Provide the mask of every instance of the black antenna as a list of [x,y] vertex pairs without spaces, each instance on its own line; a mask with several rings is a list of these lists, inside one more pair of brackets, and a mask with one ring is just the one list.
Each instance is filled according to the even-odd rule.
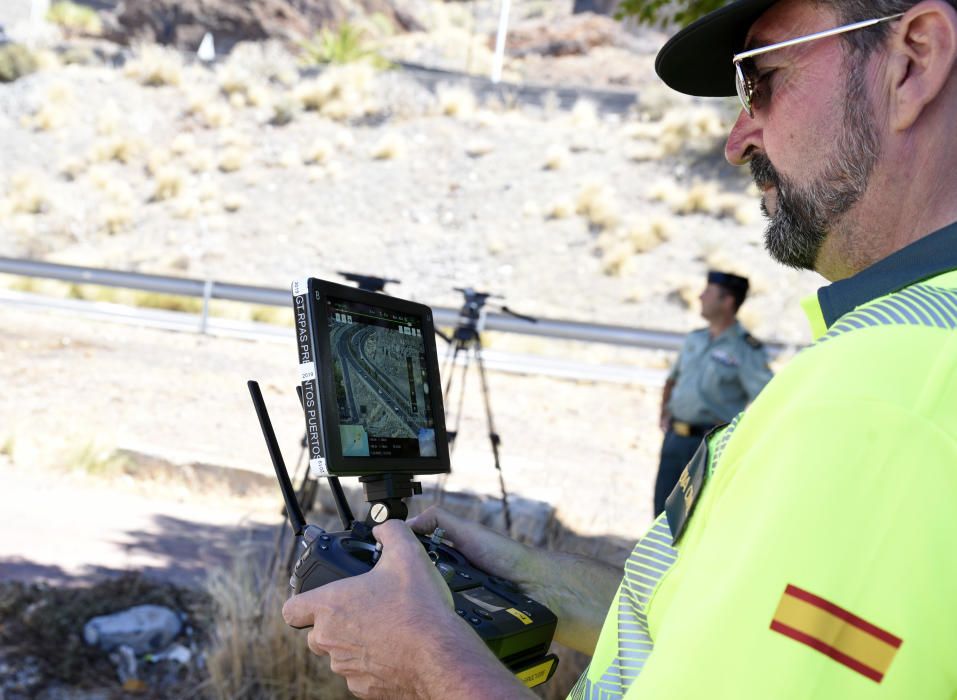
[[299,504],[282,457],[278,444],[263,398],[258,382],[250,379],[247,384],[254,406],[281,489],[285,503],[289,521],[295,536],[300,537],[305,529],[307,524]]

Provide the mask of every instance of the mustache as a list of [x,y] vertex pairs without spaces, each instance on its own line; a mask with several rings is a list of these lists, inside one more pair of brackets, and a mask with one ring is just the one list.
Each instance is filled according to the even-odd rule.
[[762,153],[756,153],[751,157],[749,165],[752,177],[757,186],[762,189],[772,186],[780,190],[781,188],[781,179],[779,175],[768,157]]

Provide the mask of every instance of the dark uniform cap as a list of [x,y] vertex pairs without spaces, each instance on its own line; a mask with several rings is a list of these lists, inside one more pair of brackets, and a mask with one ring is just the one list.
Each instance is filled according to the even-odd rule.
[[734,274],[717,271],[708,271],[707,281],[722,287],[732,294],[742,302],[746,296],[749,288],[749,280],[745,277],[739,276]]
[[752,24],[777,0],[738,0],[699,19],[673,36],[658,53],[655,64],[656,73],[670,88],[685,94],[708,97],[732,96],[736,94],[732,61],[733,55],[742,50],[745,37]]

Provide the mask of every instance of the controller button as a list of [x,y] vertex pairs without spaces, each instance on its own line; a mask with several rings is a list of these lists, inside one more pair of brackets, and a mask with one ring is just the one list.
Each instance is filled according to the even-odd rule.
[[492,618],[491,614],[484,610],[479,608],[473,608],[473,612],[477,615],[487,620],[491,620]]
[[455,611],[457,614],[464,617],[466,613],[465,612],[463,609],[458,609],[458,607]]
[[527,617],[531,618],[532,617],[531,613],[526,610],[522,610],[521,612]]
[[327,542],[331,539],[329,535],[323,534],[324,535],[320,535],[319,540]]
[[472,577],[466,572],[462,571],[461,571],[459,572],[458,572],[461,577],[466,579],[470,581]]
[[321,544],[320,547],[321,550],[327,550],[329,549],[329,545],[325,544]]
[[481,624],[481,620],[479,618],[475,617],[470,617],[469,620],[472,624],[477,626],[477,625]]

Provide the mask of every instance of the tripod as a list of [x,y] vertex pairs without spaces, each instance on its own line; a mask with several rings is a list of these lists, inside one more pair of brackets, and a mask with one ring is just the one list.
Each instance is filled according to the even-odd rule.
[[[497,296],[470,288],[454,288],[464,295],[465,300],[451,338],[439,333],[449,345],[443,369],[447,378],[443,396],[447,413],[452,389],[456,361],[463,353],[462,371],[453,428],[447,431],[450,453],[454,450],[455,442],[461,421],[465,392],[465,385],[470,365],[473,358],[478,369],[489,437],[495,468],[498,474],[506,533],[511,533],[511,518],[507,492],[501,467],[499,449],[501,439],[495,428],[489,389],[482,352],[481,332],[485,325],[488,300]],[[534,323],[536,319],[516,313],[501,305],[500,310],[509,315]],[[442,475],[438,491],[440,500],[443,493],[447,476]]]

